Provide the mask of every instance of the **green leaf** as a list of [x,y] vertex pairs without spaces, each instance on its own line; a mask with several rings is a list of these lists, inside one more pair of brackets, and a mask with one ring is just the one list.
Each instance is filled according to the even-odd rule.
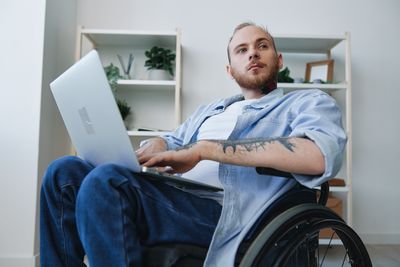
[[145,67],[147,67],[147,69],[161,69],[169,71],[169,72],[173,77],[173,64],[175,60],[176,55],[169,49],[161,48],[163,47],[154,46],[149,50],[145,51],[145,55],[148,59],[145,62]]
[[278,73],[278,82],[287,83],[293,83],[294,81],[294,79],[290,77],[290,72],[288,68],[289,67],[285,67],[285,69],[284,69]]
[[[116,88],[117,86],[118,80],[122,78],[120,74],[119,68],[111,63],[111,64],[105,67],[104,68],[108,81],[113,92],[114,93],[116,92]],[[131,108],[125,100],[117,99],[116,100],[117,104],[121,115],[123,119],[123,120],[130,114]]]

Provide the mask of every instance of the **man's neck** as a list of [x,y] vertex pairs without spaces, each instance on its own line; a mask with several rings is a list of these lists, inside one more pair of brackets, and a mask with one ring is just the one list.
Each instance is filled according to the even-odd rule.
[[243,95],[245,100],[252,99],[258,99],[264,96],[265,94],[260,91],[262,90],[247,89],[243,89],[242,87],[242,93]]
[[243,95],[246,100],[249,99],[258,99],[266,95],[278,87],[276,82],[274,82],[267,84],[259,89],[253,89],[241,88],[242,90]]

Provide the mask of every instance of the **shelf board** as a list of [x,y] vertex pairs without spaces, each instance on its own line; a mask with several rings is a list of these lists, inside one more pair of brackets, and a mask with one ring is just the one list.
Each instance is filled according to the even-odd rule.
[[278,83],[278,88],[289,89],[287,90],[294,89],[292,90],[299,89],[312,89],[331,90],[345,89],[347,88],[347,84],[344,82],[340,83],[332,84],[322,84],[302,83]]
[[134,46],[145,47],[157,45],[161,46],[174,47],[176,46],[177,32],[159,32],[141,31],[121,30],[99,29],[82,29],[81,33],[89,39],[94,42],[96,46]]
[[157,136],[163,135],[171,133],[170,131],[142,131],[134,130],[131,130],[127,131],[129,136],[136,136],[140,137],[140,136],[144,137],[148,137]]
[[339,43],[347,38],[343,35],[344,36],[336,35],[325,36],[303,35],[292,35],[276,34],[278,35],[273,35],[278,52],[295,53],[327,53]]
[[122,87],[126,87],[131,89],[150,88],[160,90],[174,90],[176,85],[176,81],[174,80],[118,80],[118,86]]
[[[349,192],[349,188],[350,189],[348,185],[344,186],[330,186],[329,188],[329,192]],[[314,187],[317,189],[320,189],[319,185],[318,187]]]
[[348,185],[344,186],[330,186],[330,192],[349,192],[349,188],[350,189]]
[[339,239],[332,239],[331,241],[328,239],[322,238],[324,239],[319,239],[319,244],[322,245],[328,245],[330,242],[330,245],[343,245],[342,241]]

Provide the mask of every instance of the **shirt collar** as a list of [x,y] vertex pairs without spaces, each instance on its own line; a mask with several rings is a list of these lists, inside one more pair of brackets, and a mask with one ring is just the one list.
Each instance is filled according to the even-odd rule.
[[283,89],[279,88],[277,88],[266,95],[253,102],[249,104],[250,106],[256,109],[260,109],[265,108],[270,105],[270,103],[282,97],[283,95]]
[[[261,109],[266,107],[273,101],[282,97],[283,95],[283,89],[279,88],[277,88],[266,95],[255,101],[250,103],[249,106],[256,109]],[[241,94],[239,94],[223,100],[221,104],[216,107],[216,109],[224,109],[231,104],[235,102],[244,100],[244,96]]]

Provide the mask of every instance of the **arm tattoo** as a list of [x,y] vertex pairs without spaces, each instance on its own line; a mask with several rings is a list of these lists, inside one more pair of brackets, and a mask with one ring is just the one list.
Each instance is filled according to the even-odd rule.
[[223,150],[224,154],[228,148],[232,147],[234,154],[236,151],[238,146],[242,146],[248,152],[255,150],[261,149],[265,149],[266,143],[271,144],[275,142],[279,142],[281,144],[287,149],[292,152],[294,152],[293,148],[296,146],[290,140],[290,138],[283,138],[267,139],[263,139],[259,138],[257,139],[248,139],[235,141],[229,140],[208,140],[210,141],[218,143],[222,145]]
[[[265,149],[266,143],[271,144],[275,142],[279,142],[281,144],[287,149],[292,152],[294,152],[293,148],[296,146],[290,141],[290,138],[276,138],[272,139],[254,138],[255,139],[233,140],[204,140],[216,143],[221,144],[224,154],[229,147],[232,147],[234,154],[236,151],[238,146],[244,147],[244,149],[248,152],[255,150],[261,149]],[[177,151],[188,149],[194,146],[197,142],[194,142],[175,149]]]

